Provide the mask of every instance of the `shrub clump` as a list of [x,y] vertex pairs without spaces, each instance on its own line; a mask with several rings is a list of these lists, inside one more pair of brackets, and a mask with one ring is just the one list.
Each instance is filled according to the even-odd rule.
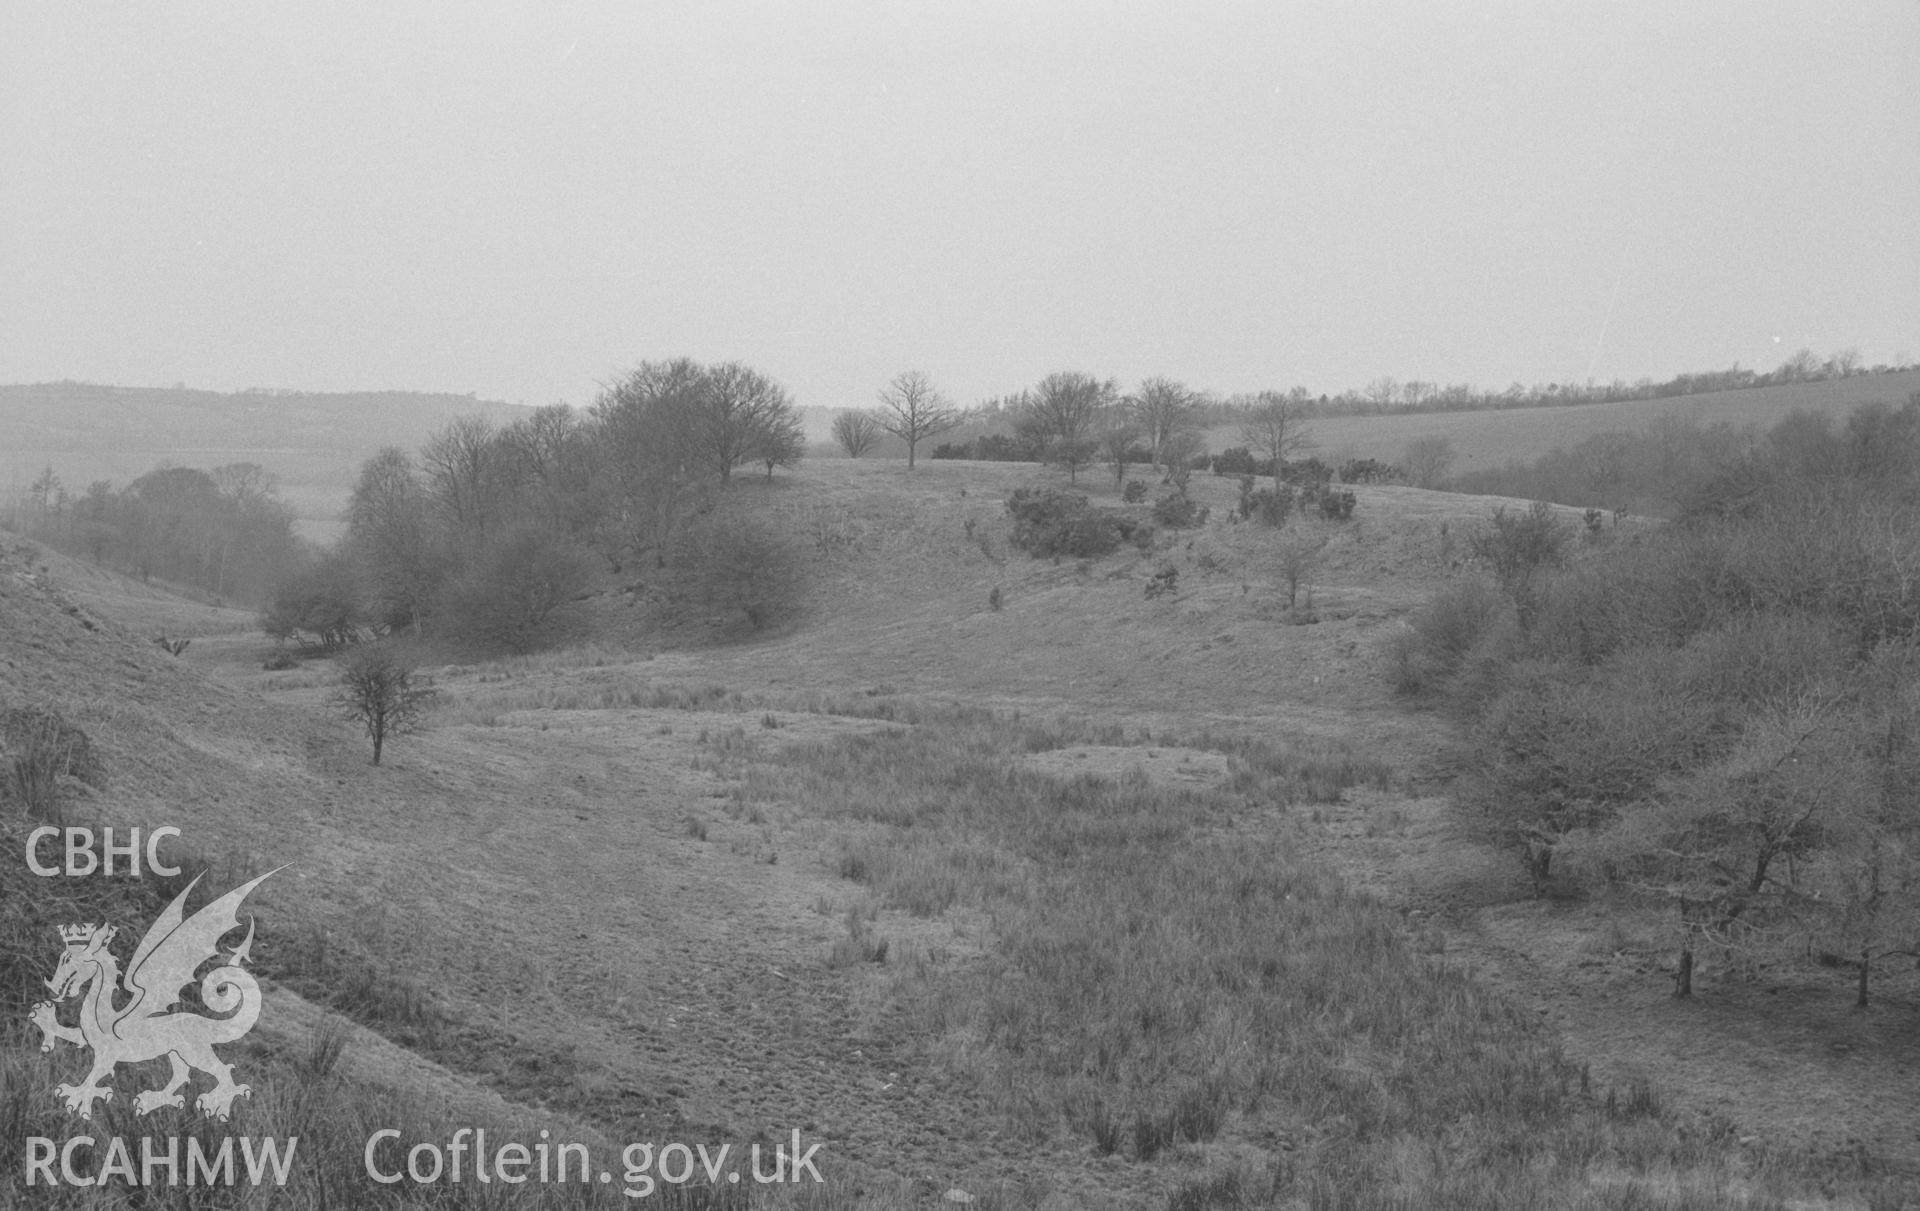
[[764,519],[745,514],[716,514],[687,529],[674,562],[686,597],[715,620],[736,610],[754,632],[782,622],[802,609],[807,581],[807,565],[791,544]]
[[1397,483],[1405,480],[1405,474],[1399,466],[1385,463],[1375,459],[1350,459],[1341,465],[1339,472],[1340,481],[1347,484],[1360,483]]
[[1533,583],[1538,572],[1563,564],[1573,528],[1557,517],[1552,504],[1535,500],[1524,514],[1510,512],[1503,506],[1494,510],[1487,525],[1468,537],[1473,554],[1488,565],[1503,588],[1526,610],[1531,602]]
[[588,554],[561,534],[533,526],[514,528],[486,544],[463,573],[448,584],[442,600],[441,621],[444,632],[455,639],[487,648],[523,651],[535,646],[549,617],[590,582]]
[[1357,502],[1355,494],[1350,491],[1334,489],[1323,485],[1317,496],[1317,503],[1321,516],[1325,519],[1335,521],[1346,521],[1351,519]]
[[1093,558],[1111,553],[1138,528],[1129,518],[1124,526],[1121,518],[1092,506],[1085,495],[1055,490],[1020,488],[1009,497],[1006,507],[1014,522],[1011,543],[1037,557],[1068,556],[1078,558]]
[[1193,502],[1184,491],[1175,489],[1161,494],[1156,500],[1153,507],[1153,521],[1170,528],[1190,528],[1205,524],[1210,510]]
[[1240,477],[1237,515],[1243,520],[1258,520],[1270,526],[1277,527],[1284,525],[1295,505],[1295,491],[1289,484],[1276,489],[1256,487],[1256,478],[1249,474]]
[[1468,580],[1449,585],[1409,618],[1407,629],[1394,638],[1390,651],[1390,676],[1396,692],[1413,698],[1450,690],[1469,700],[1461,705],[1481,706],[1495,693],[1488,681],[1497,682],[1500,667],[1517,652],[1518,638],[1512,604],[1498,588],[1483,580]]

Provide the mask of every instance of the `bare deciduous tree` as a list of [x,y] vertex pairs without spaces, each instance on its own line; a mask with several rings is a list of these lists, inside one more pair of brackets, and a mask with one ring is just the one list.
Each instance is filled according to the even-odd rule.
[[1091,436],[1099,418],[1118,398],[1117,384],[1110,380],[1103,382],[1083,373],[1057,372],[1048,376],[1034,389],[1029,407],[1029,417],[1034,428],[1048,438],[1050,460],[1062,463],[1069,469],[1070,480],[1077,479],[1077,468],[1089,462],[1093,447]]
[[1199,397],[1183,384],[1164,377],[1153,377],[1142,382],[1139,389],[1129,401],[1135,418],[1148,441],[1154,467],[1160,465],[1166,443],[1175,433],[1188,427],[1191,422]]
[[703,386],[704,370],[689,358],[645,363],[618,382],[606,388],[590,409],[604,472],[609,557],[617,566],[624,550],[653,551],[657,565],[664,567],[678,529],[702,500],[704,481],[690,434]]
[[517,479],[540,510],[542,523],[576,535],[592,526],[591,490],[591,452],[583,419],[564,403],[538,408],[531,415],[515,421],[501,432],[500,440],[517,467]]
[[792,468],[798,465],[806,451],[805,427],[790,408],[782,413],[769,417],[759,427],[751,452],[752,460],[763,464],[770,480],[776,467]]
[[361,594],[378,623],[392,629],[419,626],[429,612],[446,570],[430,534],[431,501],[406,450],[388,446],[363,464],[347,510],[348,530],[344,547],[359,578]]
[[1363,395],[1377,410],[1383,412],[1392,407],[1400,395],[1399,385],[1392,377],[1383,376],[1370,381],[1363,390]]
[[909,469],[915,466],[917,444],[927,439],[956,427],[962,420],[962,414],[935,387],[926,372],[916,370],[899,373],[879,395],[879,407],[870,414],[875,425],[908,443]]
[[1261,457],[1272,460],[1274,485],[1277,491],[1282,482],[1285,461],[1313,446],[1307,430],[1309,398],[1303,388],[1285,394],[1275,391],[1262,392],[1250,400],[1239,432],[1242,442]]
[[870,450],[878,442],[881,430],[871,414],[855,411],[845,411],[837,415],[832,423],[832,433],[835,440],[850,458],[857,459]]
[[342,682],[334,700],[348,719],[362,723],[373,745],[372,763],[379,766],[386,738],[416,729],[433,690],[417,683],[415,668],[381,645],[359,648],[343,660]]
[[463,538],[479,538],[489,530],[512,485],[513,467],[493,425],[481,415],[456,417],[424,444],[419,455],[427,489],[448,526]]
[[1287,604],[1290,610],[1297,607],[1300,588],[1309,581],[1317,567],[1322,553],[1329,542],[1330,535],[1297,526],[1279,539],[1275,547],[1276,568],[1287,589]]
[[798,442],[787,442],[787,428],[798,426],[792,402],[785,389],[768,377],[735,361],[704,370],[699,390],[692,394],[690,411],[682,418],[692,459],[728,482],[733,468],[748,461],[763,461],[769,452],[783,452],[783,458],[797,458]]

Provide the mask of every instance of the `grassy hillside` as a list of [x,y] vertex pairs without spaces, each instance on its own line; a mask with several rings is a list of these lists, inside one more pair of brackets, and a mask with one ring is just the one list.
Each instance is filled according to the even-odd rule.
[[[1296,529],[1325,543],[1295,609],[1280,590],[1279,533],[1223,521],[1232,481],[1196,478],[1214,523],[1100,560],[1036,561],[1008,547],[1005,495],[1065,477],[1036,467],[838,461],[731,487],[728,506],[762,514],[808,557],[796,608],[766,632],[673,613],[668,571],[606,580],[562,618],[571,644],[543,655],[430,668],[438,697],[425,732],[396,738],[376,769],[360,736],[329,709],[330,666],[263,671],[266,640],[211,619],[179,659],[146,642],[148,611],[192,612],[103,579],[84,606],[55,585],[84,573],[25,547],[0,567],[0,648],[9,700],[51,702],[97,737],[110,771],[106,790],[71,788],[73,813],[118,823],[173,823],[222,863],[215,883],[291,861],[258,892],[269,1006],[239,1065],[257,1086],[233,1130],[280,1131],[300,1113],[317,1158],[275,1206],[395,1205],[420,1190],[365,1182],[356,1147],[403,1100],[409,1144],[482,1119],[499,1139],[582,1138],[611,1159],[619,1142],[819,1142],[824,1186],[662,1200],[664,1206],[883,1208],[943,1205],[953,1189],[988,1207],[1698,1208],[1899,1205],[1915,1164],[1906,1050],[1814,1016],[1783,1083],[1769,1047],[1732,1048],[1738,981],[1708,968],[1695,1006],[1667,1000],[1658,939],[1588,937],[1577,908],[1531,900],[1517,868],[1448,830],[1431,778],[1442,725],[1388,702],[1381,649],[1408,609],[1460,570],[1463,531],[1500,501],[1363,485],[1355,520]],[[7,1035],[0,1129],[71,1136],[45,1087],[72,1078],[73,1051],[38,1057],[36,1033]],[[474,1206],[627,1205],[612,1186],[458,1192]],[[36,987],[56,949],[47,919],[11,935],[17,984]],[[322,1078],[327,1010],[361,1023]],[[1805,1056],[1844,1040],[1877,1058],[1821,1065]],[[191,1117],[165,1112],[123,1133],[184,1130]],[[151,920],[150,901],[126,902],[118,919]],[[1145,592],[1169,568],[1174,592]]]

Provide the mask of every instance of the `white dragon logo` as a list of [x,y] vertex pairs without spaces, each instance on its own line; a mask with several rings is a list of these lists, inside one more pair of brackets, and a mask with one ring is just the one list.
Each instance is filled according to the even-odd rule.
[[[212,1076],[217,1084],[196,1099],[196,1108],[206,1115],[227,1121],[234,1098],[250,1094],[250,1086],[232,1082],[232,1067],[219,1059],[211,1045],[240,1039],[256,1023],[262,996],[254,978],[239,965],[249,961],[253,934],[252,919],[244,942],[223,956],[219,952],[220,939],[239,926],[236,910],[249,892],[276,871],[270,871],[218,898],[184,920],[183,905],[199,878],[188,885],[154,921],[132,956],[122,986],[118,962],[107,946],[118,931],[110,925],[80,924],[59,929],[66,948],[48,985],[54,999],[36,1004],[30,1018],[43,1031],[42,1051],[51,1051],[57,1040],[94,1049],[93,1067],[83,1083],[58,1085],[53,1091],[69,1109],[90,1120],[96,1101],[112,1100],[113,1090],[102,1085],[119,1063],[137,1063],[164,1055],[171,1061],[171,1077],[164,1087],[138,1093],[133,1104],[142,1116],[164,1106],[184,1107],[185,1097],[178,1092],[196,1068]],[[219,1018],[174,1009],[196,969],[213,957],[223,961],[200,980],[201,1002]],[[58,1023],[56,1005],[86,989],[77,1027]],[[116,1009],[114,1002],[123,991],[130,999]]]

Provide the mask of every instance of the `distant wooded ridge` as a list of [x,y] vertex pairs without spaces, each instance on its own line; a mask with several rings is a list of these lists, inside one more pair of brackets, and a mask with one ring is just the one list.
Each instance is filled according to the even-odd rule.
[[[1301,409],[1302,415],[1328,417],[1461,412],[1569,406],[1655,400],[1890,375],[1920,369],[1920,363],[1901,358],[1890,364],[1865,365],[1856,350],[1845,350],[1822,359],[1804,348],[1772,371],[1758,371],[1735,364],[1728,369],[1681,373],[1660,382],[1646,376],[1631,382],[1618,378],[1605,382],[1524,384],[1516,381],[1499,391],[1460,383],[1379,377],[1360,388],[1327,395],[1297,385],[1286,391],[1225,395],[1205,390],[1197,391],[1198,420],[1204,425],[1235,423],[1264,396],[1283,396]],[[965,411],[987,418],[1022,408],[1029,402],[1024,392],[985,400]]]

